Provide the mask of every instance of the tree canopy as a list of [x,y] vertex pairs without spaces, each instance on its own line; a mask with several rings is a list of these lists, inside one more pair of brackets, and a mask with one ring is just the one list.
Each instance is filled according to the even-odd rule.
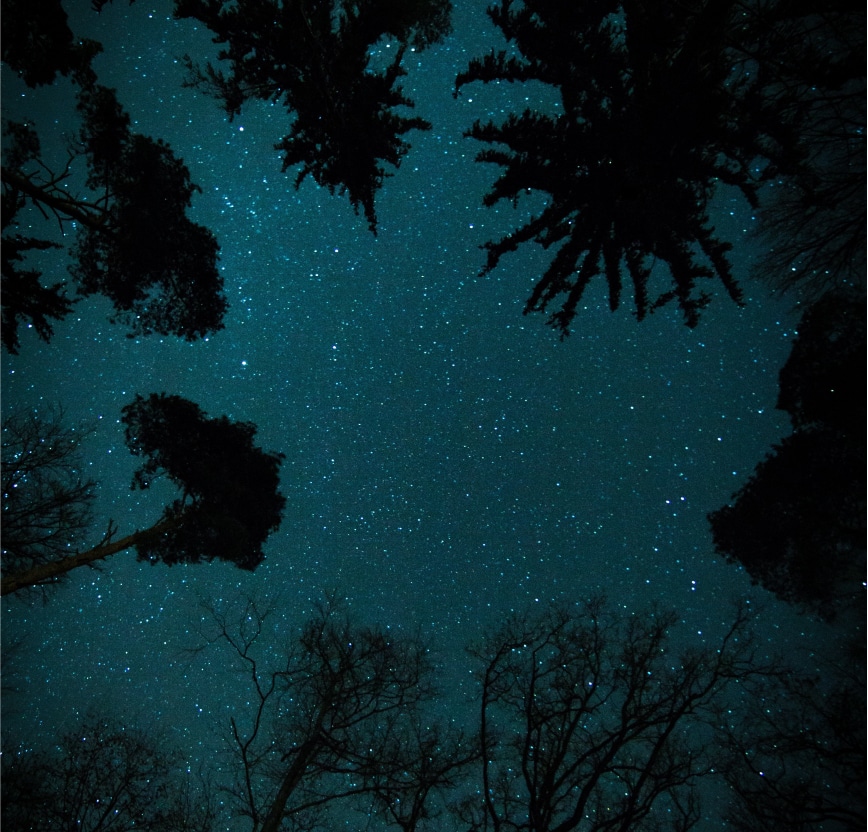
[[68,17],[60,0],[2,0],[2,11],[4,34],[2,42],[2,60],[21,77],[26,84],[32,87],[51,84],[58,74],[72,77],[80,82],[91,83],[95,78],[91,65],[92,59],[103,50],[101,44],[91,40],[76,38],[68,25]]
[[745,567],[752,579],[785,600],[829,619],[842,607],[862,598],[865,573],[865,476],[866,464],[864,379],[866,374],[864,302],[853,292],[830,292],[804,313],[790,357],[781,371],[778,407],[789,412],[795,432],[775,446],[728,504],[709,515],[716,551],[728,560]]
[[[308,174],[322,187],[347,194],[355,210],[362,209],[373,232],[377,223],[374,199],[390,167],[397,168],[410,146],[402,137],[413,129],[428,130],[431,124],[420,118],[403,116],[398,108],[414,106],[396,83],[406,73],[401,65],[407,47],[421,49],[439,40],[450,31],[451,0],[415,0],[403,3],[392,0],[284,0],[176,0],[175,17],[198,19],[214,33],[214,43],[225,44],[218,57],[229,64],[228,74],[210,64],[203,69],[187,58],[190,73],[187,85],[203,89],[219,99],[230,118],[240,113],[244,101],[258,99],[282,103],[293,117],[290,131],[275,147],[283,152],[283,171],[300,166],[295,182],[297,188]],[[369,52],[384,37],[395,39],[398,47],[385,67],[377,67]]]
[[78,729],[65,733],[50,752],[37,752],[26,744],[14,749],[4,742],[2,813],[3,826],[23,832],[42,832],[47,829],[78,830],[82,832],[125,832],[133,827],[158,832],[210,832],[216,819],[207,791],[183,771],[182,756],[177,750],[167,748],[164,738],[125,726],[104,716],[91,716]]
[[88,550],[81,547],[89,518],[93,484],[77,478],[76,446],[67,430],[49,421],[45,441],[38,420],[15,430],[16,446],[12,454],[4,454],[3,483],[3,510],[12,518],[11,536],[4,539],[4,566],[2,595],[53,583],[77,567],[91,565],[128,548],[136,548],[140,559],[167,565],[225,560],[251,572],[263,561],[263,544],[279,526],[286,501],[278,489],[282,454],[264,451],[253,444],[257,426],[223,417],[209,419],[196,404],[177,395],[153,394],[146,398],[139,395],[121,411],[128,446],[133,454],[146,459],[133,478],[132,488],[147,490],[157,478],[165,476],[182,494],[167,505],[155,525],[115,540],[116,526],[111,522],[101,542]]
[[716,704],[728,685],[768,671],[757,662],[746,633],[747,613],[740,609],[717,646],[693,647],[678,653],[671,640],[678,616],[659,607],[625,615],[598,597],[583,604],[550,607],[533,614],[516,614],[470,649],[477,662],[480,741],[479,773],[475,791],[462,805],[463,829],[550,832],[619,829],[690,829],[702,817],[696,788],[699,779],[713,771],[714,756],[699,738],[715,722]]
[[[545,311],[558,304],[548,323],[567,335],[588,283],[600,274],[606,278],[611,310],[620,306],[624,279],[630,279],[637,318],[669,302],[677,303],[688,326],[695,326],[710,297],[700,283],[715,277],[734,301],[743,302],[728,256],[731,244],[719,238],[708,215],[711,199],[721,184],[735,187],[756,208],[760,182],[797,171],[805,154],[798,117],[783,98],[745,69],[746,57],[733,48],[741,35],[739,10],[730,2],[704,4],[612,2],[562,4],[536,0],[518,4],[503,0],[488,11],[512,49],[477,58],[456,79],[456,95],[469,82],[538,81],[557,89],[561,103],[552,114],[533,110],[510,115],[501,124],[476,122],[465,135],[491,146],[479,152],[477,161],[499,165],[502,172],[483,201],[488,207],[535,190],[547,196],[546,208],[500,240],[486,242],[487,260],[483,275],[495,269],[504,255],[531,241],[556,252],[528,300],[524,311]],[[654,297],[652,267],[658,261],[670,272],[671,287]],[[773,56],[752,54],[760,62]]]
[[208,418],[196,404],[176,395],[152,394],[146,398],[139,395],[121,411],[127,443],[132,453],[146,459],[135,475],[132,487],[146,490],[157,477],[164,475],[176,485],[182,494],[163,511],[162,521],[180,521],[159,538],[145,540],[136,545],[140,559],[169,564],[182,562],[195,563],[216,558],[229,561],[244,569],[253,570],[263,559],[262,547],[269,535],[279,527],[286,499],[279,491],[279,468],[284,455],[259,449],[253,443],[257,428],[252,423],[233,422],[226,417]]
[[[129,131],[129,117],[118,102],[114,90],[95,84],[78,91],[78,108],[82,121],[77,143],[63,171],[53,172],[41,157],[37,132],[28,124],[7,125],[6,134],[11,150],[2,171],[4,197],[13,214],[3,221],[7,226],[28,200],[62,224],[74,221],[79,227],[70,268],[79,295],[103,294],[114,304],[114,320],[127,324],[131,335],[173,334],[191,341],[222,329],[227,304],[217,264],[218,246],[212,232],[187,218],[192,196],[199,188],[190,181],[189,172],[167,144]],[[71,309],[59,283],[49,289],[40,287],[36,273],[19,271],[12,264],[25,249],[53,245],[16,235],[9,238],[13,246],[8,265],[4,256],[4,315],[12,330],[3,338],[7,348],[18,349],[17,322],[31,317],[45,341],[52,334],[44,319],[62,317]],[[65,186],[73,160],[80,156],[86,160],[89,197],[73,197]]]

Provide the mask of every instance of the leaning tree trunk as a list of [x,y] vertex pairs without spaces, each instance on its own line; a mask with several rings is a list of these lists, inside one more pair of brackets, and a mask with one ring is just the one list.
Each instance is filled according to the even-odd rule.
[[135,532],[115,542],[107,543],[62,559],[39,565],[18,573],[3,577],[0,581],[0,596],[12,593],[24,588],[43,584],[78,567],[104,559],[112,555],[158,536],[178,526],[183,518],[175,517],[157,524],[151,528]]

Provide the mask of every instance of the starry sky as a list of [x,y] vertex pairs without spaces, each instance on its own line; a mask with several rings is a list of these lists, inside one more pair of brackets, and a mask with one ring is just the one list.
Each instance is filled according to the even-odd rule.
[[[81,0],[67,6],[73,32],[101,41],[106,50],[93,63],[101,83],[115,88],[137,132],[167,140],[203,191],[194,196],[191,218],[216,233],[230,309],[224,331],[196,344],[155,336],[131,340],[108,320],[108,303],[97,297],[81,301],[47,345],[25,330],[20,356],[2,356],[2,409],[63,404],[69,423],[88,422],[96,429],[83,448],[89,475],[99,482],[97,538],[110,517],[123,534],[152,525],[162,511],[158,495],[128,490],[135,463],[124,444],[119,410],[138,393],[173,392],[195,401],[210,415],[255,422],[261,447],[287,454],[280,474],[287,505],[282,528],[267,542],[265,563],[252,575],[225,564],[166,568],[138,563],[132,551],[117,555],[100,570],[77,569],[47,604],[4,603],[3,640],[27,639],[6,673],[4,731],[35,745],[77,725],[88,709],[115,714],[133,724],[170,726],[174,741],[193,760],[204,758],[226,726],[241,683],[219,656],[191,664],[178,652],[195,642],[202,598],[230,598],[239,591],[280,598],[279,632],[291,633],[327,588],[340,591],[360,618],[410,630],[417,626],[437,644],[444,664],[441,681],[456,701],[471,690],[463,647],[514,609],[604,592],[613,604],[633,613],[658,600],[678,610],[687,636],[701,642],[725,626],[733,597],[767,603],[755,626],[768,649],[809,653],[823,648],[823,630],[751,586],[745,574],[714,556],[706,514],[726,503],[774,442],[790,432],[786,414],[775,410],[777,378],[797,330],[793,297],[776,298],[747,274],[753,254],[751,211],[738,195],[720,191],[713,219],[723,237],[735,243],[734,263],[748,302],[740,309],[719,290],[694,331],[668,306],[637,323],[628,303],[610,313],[603,280],[589,288],[569,338],[561,342],[542,315],[522,316],[523,304],[551,255],[532,247],[507,256],[491,276],[478,278],[485,257],[479,246],[517,227],[540,203],[485,209],[480,202],[498,170],[473,161],[479,147],[461,134],[475,121],[557,104],[551,92],[537,85],[469,85],[454,99],[454,79],[471,58],[503,44],[484,12],[487,0],[456,0],[453,34],[438,46],[406,56],[405,90],[433,129],[410,134],[411,150],[377,196],[378,234],[375,238],[344,196],[331,195],[308,178],[297,192],[273,145],[289,130],[282,107],[250,102],[231,124],[214,101],[181,86],[183,52],[201,61],[217,58],[205,27],[172,19],[170,0],[117,1],[97,15]],[[30,91],[3,67],[4,115],[35,120],[47,158],[63,159],[63,131],[72,129],[74,110],[68,82]],[[63,258],[55,255],[45,275],[63,275]]]

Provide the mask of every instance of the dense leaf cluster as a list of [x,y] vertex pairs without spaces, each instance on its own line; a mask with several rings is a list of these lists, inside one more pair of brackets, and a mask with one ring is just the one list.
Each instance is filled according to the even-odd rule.
[[[219,99],[230,117],[239,114],[243,103],[252,98],[282,103],[293,117],[290,131],[275,147],[283,152],[283,171],[299,166],[296,187],[308,176],[331,192],[346,193],[356,211],[362,208],[372,231],[376,230],[375,198],[389,167],[397,168],[410,146],[401,137],[413,129],[430,130],[430,124],[421,118],[403,116],[397,108],[414,106],[396,83],[405,72],[401,65],[407,46],[422,48],[442,38],[450,30],[450,0],[418,0],[402,3],[386,0],[317,0],[310,2],[267,0],[176,0],[176,17],[198,19],[214,33],[214,43],[225,44],[218,57],[229,64],[228,74],[209,64],[202,70],[188,58],[189,85],[205,89]],[[371,50],[384,36],[396,39],[399,45],[387,67],[379,69],[372,65]]]
[[210,561],[216,558],[232,562],[243,569],[254,570],[263,559],[262,547],[270,533],[278,528],[286,501],[278,489],[282,454],[262,451],[252,443],[257,429],[252,423],[232,422],[226,417],[208,418],[197,405],[176,395],[152,394],[146,398],[139,395],[121,411],[127,444],[134,455],[146,458],[134,477],[133,488],[147,489],[156,478],[164,475],[178,487],[182,494],[165,508],[162,519],[178,522],[158,537],[149,537],[137,544],[139,558],[169,564]]

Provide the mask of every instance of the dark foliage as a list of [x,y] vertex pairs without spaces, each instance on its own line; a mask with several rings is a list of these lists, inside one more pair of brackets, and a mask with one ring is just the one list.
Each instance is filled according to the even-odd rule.
[[810,609],[824,617],[832,617],[839,604],[853,601],[860,594],[865,572],[865,502],[864,493],[866,460],[864,443],[850,442],[828,429],[798,432],[784,439],[757,467],[750,479],[733,497],[732,503],[709,515],[716,551],[730,562],[744,567],[752,579],[782,599]]
[[[20,192],[6,188],[0,198],[0,219],[3,235],[0,257],[2,261],[2,284],[0,288],[2,303],[2,342],[9,353],[17,354],[20,347],[19,325],[32,326],[41,340],[49,341],[53,333],[52,320],[62,320],[71,311],[73,302],[65,293],[65,283],[59,282],[47,287],[40,282],[41,273],[34,269],[20,268],[28,251],[42,251],[60,247],[57,243],[6,231],[17,226],[17,214],[26,202]],[[30,125],[3,120],[3,150],[4,164],[12,168],[20,168],[40,157],[39,137]]]
[[[502,257],[530,240],[557,252],[529,298],[524,312],[545,311],[556,301],[561,304],[548,323],[567,335],[589,281],[602,273],[606,277],[612,311],[620,305],[624,276],[631,281],[637,317],[675,300],[689,326],[695,326],[710,297],[698,284],[717,277],[733,301],[743,301],[727,256],[731,245],[718,238],[708,216],[710,201],[720,183],[736,187],[755,208],[760,181],[799,170],[805,155],[797,117],[744,67],[749,58],[734,52],[741,17],[732,2],[698,4],[624,2],[564,3],[530,0],[520,5],[503,0],[488,12],[517,54],[502,52],[474,60],[456,80],[456,94],[468,82],[538,81],[558,89],[561,105],[557,114],[526,111],[499,124],[476,122],[465,135],[490,145],[476,159],[501,166],[502,172],[483,202],[490,206],[535,190],[548,196],[542,212],[499,241],[488,242],[485,274],[496,268]],[[650,284],[655,261],[668,266],[673,287],[652,298]]]
[[865,474],[866,464],[864,379],[866,374],[864,301],[849,293],[830,293],[805,312],[790,358],[781,372],[778,406],[790,413],[795,432],[774,448],[728,505],[709,515],[716,551],[730,562],[742,565],[754,580],[783,599],[827,618],[864,596],[862,584],[865,574]]
[[866,376],[866,339],[865,300],[861,294],[851,291],[835,291],[828,293],[805,311],[798,327],[798,334],[787,362],[780,372],[777,407],[789,413],[794,429],[799,430],[815,427],[829,427],[855,439],[864,435],[866,423],[866,402],[864,394],[864,380]]
[[63,425],[63,413],[58,407],[42,415],[31,412],[19,412],[9,415],[4,421],[2,432],[2,556],[2,575],[15,573],[67,556],[78,548],[91,533],[92,509],[95,496],[95,482],[83,476],[83,462],[80,455],[80,443],[88,434],[88,430],[71,428]]
[[670,632],[678,620],[676,614],[656,609],[628,616],[609,611],[600,599],[572,608],[554,608],[532,616],[515,616],[471,651],[478,660],[481,770],[474,795],[463,804],[464,829],[548,832],[660,829],[689,830],[701,816],[696,788],[699,778],[712,772],[715,761],[705,739],[716,717],[716,703],[727,685],[765,671],[755,663],[742,610],[718,646],[672,654]]
[[192,341],[220,329],[227,306],[217,265],[218,246],[211,231],[190,221],[186,214],[193,193],[202,189],[190,182],[189,171],[164,142],[128,132],[129,118],[117,102],[112,90],[98,86],[82,93],[78,102],[83,121],[81,138],[88,164],[88,186],[106,195],[97,222],[86,225],[74,250],[76,261],[72,268],[83,295],[102,293],[112,301],[118,318],[126,323],[134,334],[175,334]]
[[2,0],[3,35],[2,42],[2,60],[22,78],[29,87],[51,84],[58,74],[71,77],[79,83],[91,83],[96,79],[90,65],[93,58],[102,51],[102,46],[94,41],[79,39],[74,36],[67,23],[67,15],[60,0]]
[[168,750],[164,744],[140,731],[92,717],[81,729],[64,735],[50,752],[40,754],[25,746],[18,749],[5,748],[3,756],[2,822],[5,829],[21,832],[44,832],[48,830],[78,830],[82,832],[119,832],[139,828],[160,832],[209,832],[214,816],[207,791],[189,782],[190,776],[183,772],[179,755]]
[[[61,226],[73,220],[79,226],[70,269],[80,295],[103,294],[114,304],[114,320],[127,324],[131,336],[155,333],[179,336],[191,341],[222,329],[227,305],[217,264],[219,246],[211,232],[186,217],[193,193],[201,189],[191,183],[187,168],[165,143],[129,131],[129,117],[119,104],[113,90],[94,84],[79,91],[78,108],[82,121],[78,139],[63,170],[54,173],[40,157],[38,137],[29,125],[6,124],[4,128],[12,151],[3,165],[4,204],[13,210],[3,225],[29,200],[48,218],[52,214]],[[26,248],[43,248],[54,244],[9,234],[4,240],[12,246],[4,259],[3,285],[12,289],[3,299],[4,318],[14,322],[29,318],[46,341],[52,333],[46,319],[62,317],[70,310],[60,283],[48,288],[39,285],[39,273],[17,269],[16,264]],[[65,186],[74,160],[82,156],[86,159],[91,196],[75,197]],[[8,333],[7,348],[18,349],[17,326]]]
[[[398,167],[409,146],[401,137],[413,129],[430,129],[426,120],[402,116],[395,108],[413,105],[396,83],[405,73],[401,64],[407,45],[422,48],[449,33],[450,0],[417,0],[403,3],[392,0],[316,0],[312,2],[261,0],[176,0],[175,17],[198,19],[214,33],[214,43],[224,44],[218,59],[230,62],[228,75],[208,64],[203,70],[188,59],[189,85],[202,88],[220,100],[230,118],[238,114],[245,100],[258,99],[282,103],[293,116],[291,131],[275,146],[284,153],[283,170],[300,165],[296,188],[308,174],[321,186],[348,196],[355,210],[363,209],[372,231],[376,229],[375,195],[387,175],[386,166]],[[399,47],[386,69],[372,67],[369,51],[383,36],[396,39]]]
[[226,417],[208,418],[197,405],[176,395],[151,394],[147,399],[139,395],[121,411],[127,443],[133,454],[147,459],[134,476],[133,488],[147,489],[156,478],[166,475],[183,494],[164,509],[163,520],[179,522],[158,537],[149,537],[136,544],[140,559],[168,564],[210,561],[217,558],[232,562],[243,569],[254,570],[263,559],[262,547],[270,533],[279,527],[286,500],[278,490],[282,454],[262,451],[253,444],[257,426],[250,423],[232,422]]
[[[2,300],[2,342],[9,354],[18,354],[20,346],[19,325],[31,326],[43,341],[49,342],[53,334],[52,320],[63,320],[72,309],[73,301],[64,294],[65,283],[60,282],[44,287],[40,281],[41,273],[34,269],[23,269],[18,266],[25,258],[27,252],[59,248],[57,244],[50,241],[14,234],[6,234],[3,239],[0,255],[2,262],[2,283],[0,289]],[[2,226],[3,232],[14,219],[16,208],[6,209],[16,198],[4,194],[2,201]]]
[[[632,283],[637,317],[642,319],[648,311],[675,299],[691,327],[710,298],[696,286],[703,278],[719,277],[732,299],[742,301],[725,254],[731,246],[717,239],[706,212],[717,182],[735,185],[753,204],[757,200],[749,166],[759,149],[758,138],[741,119],[735,89],[728,84],[731,66],[721,42],[725,12],[718,3],[699,7],[609,2],[565,4],[532,1],[517,7],[506,0],[491,9],[490,16],[521,56],[511,58],[505,51],[476,60],[457,78],[457,91],[471,81],[540,81],[559,90],[563,110],[555,116],[529,111],[498,124],[477,122],[465,135],[498,147],[481,151],[477,158],[504,168],[484,202],[490,207],[502,200],[517,201],[523,192],[536,190],[549,196],[546,209],[500,241],[486,243],[488,258],[483,274],[495,269],[503,255],[530,241],[558,249],[549,267],[527,302],[525,311],[546,310],[556,298],[562,304],[548,322],[567,335],[588,282],[602,272],[608,282],[610,307],[617,310],[621,299],[623,265]],[[652,260],[667,264],[674,287],[655,300],[648,297]]]

